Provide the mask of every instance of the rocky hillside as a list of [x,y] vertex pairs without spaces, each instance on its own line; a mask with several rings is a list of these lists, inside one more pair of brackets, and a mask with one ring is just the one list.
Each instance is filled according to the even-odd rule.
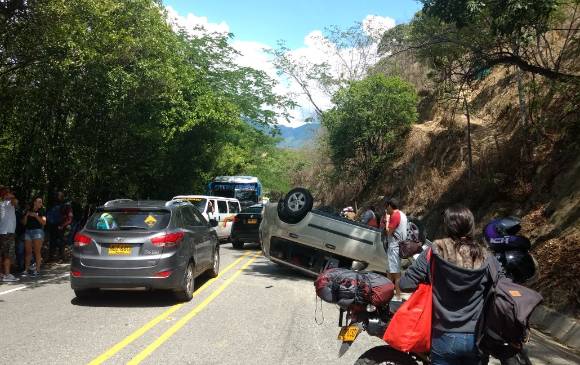
[[[546,303],[562,311],[580,316],[580,129],[577,92],[573,87],[554,90],[535,100],[528,122],[522,123],[520,119],[516,79],[514,74],[503,68],[498,68],[482,81],[469,98],[473,165],[470,171],[467,138],[467,119],[460,108],[436,108],[422,115],[433,115],[434,119],[413,125],[409,133],[401,156],[385,166],[383,175],[374,181],[335,181],[331,190],[327,180],[306,181],[317,192],[322,204],[337,206],[377,203],[384,196],[397,196],[402,200],[408,213],[421,219],[429,237],[434,238],[440,234],[440,213],[449,204],[460,202],[467,204],[474,212],[480,228],[493,217],[511,215],[523,217],[524,234],[533,239],[533,251],[540,265],[541,275],[536,287],[545,297]],[[313,177],[324,171],[326,164],[322,160],[314,169]],[[545,92],[551,85],[540,85],[541,92]]]

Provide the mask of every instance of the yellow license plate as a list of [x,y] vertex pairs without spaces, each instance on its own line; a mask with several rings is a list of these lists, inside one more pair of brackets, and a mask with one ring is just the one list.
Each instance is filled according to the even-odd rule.
[[248,219],[247,222],[249,224],[257,224],[257,219]]
[[108,254],[111,255],[130,255],[131,253],[132,247],[131,245],[113,244],[109,246],[108,250]]
[[349,325],[351,326],[346,326],[342,327],[341,331],[339,332],[338,339],[344,342],[353,342],[356,338],[360,332],[360,328],[358,326],[354,325]]

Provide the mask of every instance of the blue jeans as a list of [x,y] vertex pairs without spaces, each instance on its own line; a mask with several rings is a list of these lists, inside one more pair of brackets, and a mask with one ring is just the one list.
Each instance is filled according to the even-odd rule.
[[432,365],[477,365],[487,363],[480,354],[476,345],[474,333],[465,333],[443,332],[433,329],[432,335],[431,352],[431,361]]

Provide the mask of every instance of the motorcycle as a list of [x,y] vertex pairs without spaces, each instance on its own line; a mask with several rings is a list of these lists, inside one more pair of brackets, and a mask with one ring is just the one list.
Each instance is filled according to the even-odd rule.
[[[492,251],[501,263],[507,275],[511,277],[515,282],[529,284],[536,279],[538,271],[537,263],[529,251],[532,246],[526,237],[517,234],[521,228],[521,223],[519,219],[512,217],[494,220],[489,223],[484,230],[484,238]],[[340,329],[337,339],[342,342],[338,356],[340,357],[345,354],[361,333],[365,332],[369,335],[377,337],[382,339],[390,320],[402,302],[390,300],[386,305],[378,307],[372,304],[362,305],[358,304],[346,306],[339,306],[339,319],[338,324]],[[409,353],[403,353],[387,345],[372,348],[361,355],[356,361],[354,365],[405,365],[430,364],[429,354]],[[500,360],[502,365],[532,365],[527,352],[524,348],[522,352],[511,358]],[[352,265],[352,271],[359,272],[365,269],[366,264],[362,262],[354,261]],[[431,241],[425,240],[423,250],[431,245]],[[415,255],[414,260],[419,255]]]

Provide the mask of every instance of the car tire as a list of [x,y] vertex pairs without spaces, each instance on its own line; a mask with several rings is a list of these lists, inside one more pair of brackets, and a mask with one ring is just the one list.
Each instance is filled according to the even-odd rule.
[[377,365],[381,364],[398,365],[417,365],[418,363],[411,355],[404,353],[398,351],[388,346],[379,346],[369,350],[359,357],[353,365]]
[[74,292],[76,297],[80,299],[84,299],[96,296],[98,294],[99,290],[100,289],[75,289]]
[[243,242],[238,239],[236,239],[232,241],[232,247],[239,250],[244,248],[244,242]]
[[301,221],[312,209],[314,200],[311,194],[307,189],[301,188],[295,188],[288,192],[283,200],[278,203],[278,216],[284,223],[295,224]]
[[175,296],[178,301],[183,302],[187,302],[191,300],[193,296],[194,287],[195,287],[194,269],[194,265],[191,261],[187,266],[183,276],[183,279],[180,288],[175,292]]
[[216,247],[214,250],[212,263],[212,267],[209,271],[209,276],[210,278],[214,278],[218,276],[219,274],[220,262],[220,258],[219,249],[216,245]]
[[[418,219],[414,218],[408,218],[408,222],[414,224],[417,230],[418,230],[417,234],[419,242],[424,243],[425,241],[425,232],[423,224]],[[408,231],[408,240],[409,238],[409,229]]]

